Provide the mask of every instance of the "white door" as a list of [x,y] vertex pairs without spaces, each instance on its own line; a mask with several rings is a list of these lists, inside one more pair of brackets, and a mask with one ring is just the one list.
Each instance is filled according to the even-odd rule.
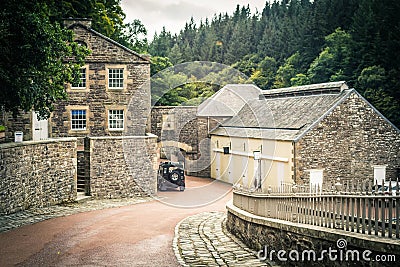
[[48,139],[48,120],[39,120],[38,115],[36,112],[32,112],[32,117],[33,139],[35,141],[41,140]]
[[234,183],[234,169],[233,162],[234,158],[231,154],[229,157],[228,174],[228,182],[232,184]]
[[247,174],[248,168],[248,162],[249,158],[247,157],[243,157],[242,160],[242,184],[244,188],[248,188],[249,184],[247,183],[249,183],[248,178],[248,172]]

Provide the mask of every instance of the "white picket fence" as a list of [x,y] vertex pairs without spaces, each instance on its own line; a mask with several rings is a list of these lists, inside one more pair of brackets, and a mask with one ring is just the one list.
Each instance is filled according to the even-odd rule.
[[318,187],[312,188],[308,185],[299,186],[297,185],[283,185],[278,188],[268,188],[268,192],[251,192],[237,188],[234,191],[233,204],[240,208],[256,215],[299,223],[365,234],[400,239],[400,194],[398,181],[392,181],[388,183],[382,182],[382,185],[372,185],[349,183],[345,186],[341,185],[339,181],[332,187],[322,189]]

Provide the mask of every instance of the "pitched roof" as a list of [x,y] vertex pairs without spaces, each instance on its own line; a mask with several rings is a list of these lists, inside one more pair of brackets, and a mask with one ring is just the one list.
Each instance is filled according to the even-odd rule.
[[216,93],[201,104],[199,105],[198,109],[197,116],[202,117],[231,117],[235,116],[248,101],[257,99],[261,93],[261,89],[256,86],[252,84],[228,84],[222,88]]
[[222,123],[222,126],[213,131],[212,134],[217,135],[244,136],[256,138],[260,138],[282,140],[295,140],[310,129],[311,126],[322,118],[349,96],[354,90],[349,90],[345,82],[333,83],[307,86],[290,88],[285,88],[267,91],[263,91],[263,95],[267,95],[267,97],[258,100],[250,101],[244,106],[236,116]]
[[149,63],[150,63],[149,59],[146,57],[128,48],[121,44],[102,34],[94,30],[90,27],[84,24],[86,23],[82,22],[83,23],[79,22],[86,19],[81,19],[75,20],[71,19],[72,21],[73,22],[69,25],[68,26],[69,29],[73,29],[75,27],[81,27],[94,34],[104,39],[129,53],[134,55],[140,59]]
[[345,81],[340,81],[338,82],[333,82],[314,84],[301,86],[281,88],[277,89],[270,90],[266,90],[262,92],[264,98],[280,97],[285,96],[294,96],[309,95],[333,93],[338,93],[349,88]]

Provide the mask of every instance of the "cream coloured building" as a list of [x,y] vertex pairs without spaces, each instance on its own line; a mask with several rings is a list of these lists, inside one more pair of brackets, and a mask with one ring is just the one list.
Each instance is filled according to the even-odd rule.
[[[318,185],[324,188],[330,188],[339,177],[345,185],[351,181],[374,181],[374,178],[393,179],[399,176],[400,162],[400,131],[371,105],[354,89],[349,89],[345,82],[327,83],[263,91],[259,98],[248,101],[235,116],[225,121],[217,128],[211,132],[211,177],[233,184],[237,184],[249,189],[261,188],[265,192],[270,186],[277,190],[295,183],[314,187]],[[385,168],[384,177],[375,177],[378,172],[376,167]]]

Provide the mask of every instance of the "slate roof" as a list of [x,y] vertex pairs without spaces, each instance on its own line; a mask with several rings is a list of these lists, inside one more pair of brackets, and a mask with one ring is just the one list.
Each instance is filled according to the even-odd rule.
[[263,95],[268,97],[257,100],[248,102],[240,111],[236,116],[222,123],[222,126],[214,130],[211,134],[216,135],[225,135],[241,137],[259,138],[292,141],[297,139],[305,133],[315,124],[350,95],[354,90],[348,88],[344,82],[334,83],[297,87],[263,91]]
[[197,116],[202,117],[232,117],[236,115],[248,101],[258,99],[261,93],[261,89],[256,86],[252,84],[228,84],[219,90],[219,91],[199,105],[198,109]]

